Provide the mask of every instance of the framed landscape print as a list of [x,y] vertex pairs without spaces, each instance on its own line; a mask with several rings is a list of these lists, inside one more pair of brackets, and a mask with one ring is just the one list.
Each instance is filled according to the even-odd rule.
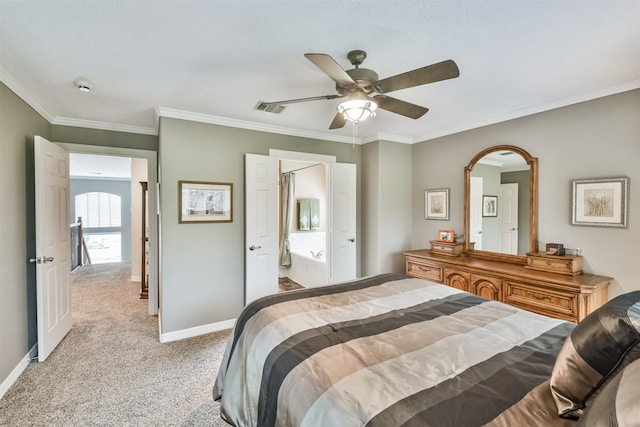
[[449,220],[449,188],[445,189],[441,189],[425,190],[425,219]]
[[227,183],[207,182],[195,181],[179,181],[179,223],[232,222],[232,183]]
[[572,181],[572,225],[579,225],[627,228],[628,192],[628,184],[629,180],[626,176],[621,178],[595,179],[581,179]]

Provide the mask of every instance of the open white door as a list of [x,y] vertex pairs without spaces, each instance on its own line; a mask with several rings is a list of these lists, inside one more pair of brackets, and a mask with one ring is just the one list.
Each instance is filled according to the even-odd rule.
[[331,274],[330,283],[336,283],[356,278],[356,203],[356,164],[334,163],[331,166],[331,252],[330,256],[331,264]]
[[518,245],[518,183],[509,183],[507,184],[501,184],[500,189],[499,217],[500,225],[500,252],[503,253],[517,255]]
[[38,361],[43,362],[70,330],[72,325],[70,278],[70,244],[69,211],[70,207],[69,158],[67,151],[39,136],[35,136],[34,146],[35,178],[36,256],[30,260],[36,264],[37,298]]
[[245,154],[245,161],[245,305],[258,298],[278,292],[278,259],[279,255],[278,244],[278,173],[278,160],[273,157],[251,154]]
[[483,184],[483,178],[471,176],[470,185],[470,231],[469,229],[470,236],[468,236],[469,241],[475,243],[474,249],[478,250],[482,250],[482,206]]

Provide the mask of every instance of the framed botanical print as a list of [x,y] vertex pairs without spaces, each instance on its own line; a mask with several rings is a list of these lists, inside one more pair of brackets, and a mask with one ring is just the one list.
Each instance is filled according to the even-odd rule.
[[627,228],[628,193],[629,178],[625,177],[618,178],[598,179],[581,179],[572,181],[572,225],[578,225]]
[[425,219],[449,220],[449,188],[441,189],[425,190]]
[[498,196],[493,196],[483,195],[482,212],[482,217],[497,217],[497,212]]

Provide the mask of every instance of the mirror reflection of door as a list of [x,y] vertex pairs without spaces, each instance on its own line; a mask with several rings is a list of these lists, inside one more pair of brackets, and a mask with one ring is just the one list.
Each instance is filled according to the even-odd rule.
[[[528,249],[529,219],[530,168],[522,156],[511,151],[496,151],[483,156],[474,166],[471,172],[470,193],[470,241],[478,240],[480,245],[476,242],[475,249],[513,255],[525,255]],[[475,210],[477,206],[482,210],[482,202],[474,202],[475,198],[482,200],[483,195],[497,196],[497,215],[482,217],[482,211],[479,215]],[[473,223],[478,220],[477,232]],[[474,191],[474,181],[477,188]],[[480,234],[481,238],[476,237]]]
[[498,219],[500,223],[500,252],[514,255],[518,254],[518,183],[509,183],[507,184],[501,184],[498,208]]
[[481,177],[472,176],[470,184],[470,232],[469,241],[475,243],[474,248],[477,250],[482,250],[482,207],[483,185],[483,178]]

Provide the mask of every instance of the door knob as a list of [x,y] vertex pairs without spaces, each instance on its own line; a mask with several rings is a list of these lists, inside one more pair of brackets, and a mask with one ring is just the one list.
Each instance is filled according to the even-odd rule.
[[355,243],[355,238],[349,238],[348,241],[353,243],[354,241]]
[[249,248],[249,250],[253,251],[259,249],[261,249],[261,246],[259,246],[251,245]]
[[48,257],[44,256],[46,257],[38,257],[32,258],[28,261],[31,263],[41,264],[42,263],[51,262],[55,261],[53,257]]

